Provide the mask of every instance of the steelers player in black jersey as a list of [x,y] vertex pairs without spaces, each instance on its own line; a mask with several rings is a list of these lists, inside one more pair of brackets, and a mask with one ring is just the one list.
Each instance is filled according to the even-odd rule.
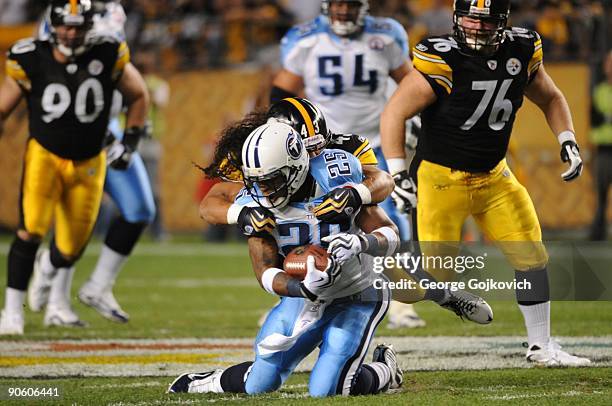
[[[131,63],[127,44],[111,37],[99,37],[92,34],[94,11],[90,0],[52,0],[48,15],[51,34],[48,40],[25,39],[16,43],[9,52],[4,82],[0,86],[0,126],[22,98],[26,99],[29,115],[29,133],[24,160],[20,204],[20,223],[8,256],[8,279],[4,309],[0,318],[0,334],[23,334],[24,323],[23,306],[26,289],[31,276],[37,248],[53,223],[55,227],[50,249],[52,266],[59,269],[57,278],[71,278],[74,264],[83,251],[89,239],[100,206],[107,162],[103,147],[113,92],[116,88],[123,94],[128,104],[126,130],[123,144],[109,160],[109,164],[119,169],[127,167],[131,155],[144,131],[148,97],[143,79]],[[52,292],[45,317],[45,324],[79,326],[83,324],[72,310],[66,292]]]
[[[507,26],[511,0],[454,0],[454,30],[452,34],[424,39],[413,50],[415,69],[404,79],[384,110],[381,123],[382,147],[396,181],[397,196],[408,196],[417,192],[415,227],[424,255],[437,255],[442,245],[434,242],[459,242],[464,220],[471,215],[488,238],[496,242],[516,271],[516,281],[528,280],[532,285],[532,291],[517,290],[517,299],[525,320],[529,342],[527,360],[548,365],[586,365],[590,360],[566,354],[550,337],[550,308],[547,269],[548,256],[543,245],[540,225],[532,202],[525,188],[519,183],[506,164],[505,157],[514,121],[525,95],[541,109],[561,146],[561,160],[570,164],[562,179],[569,182],[581,175],[582,166],[568,103],[543,66],[542,42],[537,32]],[[404,121],[419,113],[422,120],[422,133],[410,171],[404,165]],[[453,272],[427,269],[437,280],[449,280]]]

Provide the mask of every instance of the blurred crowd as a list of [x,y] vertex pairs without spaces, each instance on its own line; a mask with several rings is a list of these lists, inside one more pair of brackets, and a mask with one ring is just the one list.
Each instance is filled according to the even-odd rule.
[[[274,51],[281,37],[291,25],[309,20],[319,13],[321,0],[122,0],[128,16],[127,33],[129,44],[135,49],[154,50],[159,56],[161,67],[170,70],[225,66],[251,62],[271,63],[277,56]],[[612,42],[610,24],[612,12],[611,0],[513,0],[511,24],[537,30],[542,35],[547,60],[581,60],[598,63]],[[391,16],[397,19],[407,28],[413,46],[424,36],[443,34],[452,30],[452,0],[374,0],[370,2],[372,15]],[[0,25],[17,24],[37,19],[45,2],[37,0],[0,0]]]

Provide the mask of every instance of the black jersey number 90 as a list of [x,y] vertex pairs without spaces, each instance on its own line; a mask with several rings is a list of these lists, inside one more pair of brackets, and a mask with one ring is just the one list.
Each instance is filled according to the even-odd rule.
[[[82,83],[77,90],[74,102],[75,115],[81,123],[91,123],[96,120],[104,108],[104,92],[101,83],[96,78],[89,78]],[[65,85],[58,83],[51,83],[44,90],[41,102],[42,108],[45,113],[42,118],[45,123],[49,123],[63,116],[70,106],[72,99],[69,89]],[[88,100],[90,96],[93,97],[93,109],[88,110]]]

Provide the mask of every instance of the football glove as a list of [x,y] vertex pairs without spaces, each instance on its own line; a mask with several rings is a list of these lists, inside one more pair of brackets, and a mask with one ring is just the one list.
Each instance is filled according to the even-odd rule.
[[404,170],[397,173],[393,176],[395,183],[395,188],[391,195],[394,203],[399,211],[402,212],[410,213],[412,209],[416,208],[417,202],[417,186],[409,175],[407,170]]
[[571,181],[577,178],[581,175],[583,167],[583,163],[579,153],[579,148],[576,142],[569,140],[562,143],[560,155],[562,162],[569,163],[569,169],[561,174],[562,179],[567,182]]
[[337,188],[323,196],[323,201],[314,208],[314,214],[319,221],[330,223],[338,224],[350,221],[353,215],[358,211],[362,204],[362,200],[357,190],[351,187]]
[[244,206],[240,212],[237,223],[242,233],[247,237],[256,236],[260,236],[272,233],[276,226],[275,218],[272,212],[262,207],[248,207]]
[[113,169],[120,170],[126,170],[131,162],[131,157],[138,147],[138,144],[141,138],[146,135],[148,131],[146,126],[144,127],[131,127],[125,130],[122,142],[113,142],[107,151],[107,162]]
[[340,273],[341,268],[334,258],[330,256],[327,268],[323,271],[319,271],[315,266],[315,258],[312,256],[308,256],[307,261],[307,272],[304,280],[299,284],[302,291],[309,300],[314,301],[328,288],[333,285]]
[[408,149],[413,151],[417,148],[418,140],[422,132],[422,125],[420,116],[415,116],[406,123],[406,129],[405,144]]
[[340,265],[344,264],[354,257],[360,254],[363,248],[362,241],[357,234],[340,233],[322,238],[322,241],[329,243],[327,251],[338,263]]

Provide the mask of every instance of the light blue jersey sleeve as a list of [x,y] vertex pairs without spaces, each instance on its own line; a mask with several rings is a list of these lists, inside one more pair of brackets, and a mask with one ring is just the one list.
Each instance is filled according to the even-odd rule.
[[361,164],[355,156],[345,151],[337,149],[326,149],[323,153],[310,160],[310,172],[322,190],[326,193],[336,188],[348,185],[353,185],[362,183],[364,177]]
[[399,67],[407,61],[409,57],[409,42],[407,33],[403,26],[397,21],[391,18],[373,17],[369,15],[366,19],[365,32],[373,34],[382,35],[389,37],[393,40],[392,45],[386,48],[385,51],[390,62],[391,70],[395,69]]
[[257,205],[257,204],[251,195],[244,186],[239,192],[236,197],[234,203],[243,206],[252,206]]
[[281,63],[284,68],[297,75],[303,76],[304,63],[308,52],[307,48],[301,47],[299,44],[315,35],[326,31],[328,26],[326,18],[321,15],[315,19],[306,23],[292,27],[286,34],[281,41]]

